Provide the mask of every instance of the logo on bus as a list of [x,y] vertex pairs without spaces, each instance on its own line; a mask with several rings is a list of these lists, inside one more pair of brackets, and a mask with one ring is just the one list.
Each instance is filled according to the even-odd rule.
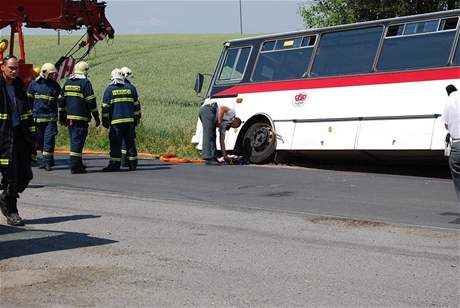
[[295,107],[302,107],[306,103],[307,97],[308,97],[306,93],[299,93],[297,94],[296,94],[292,102]]

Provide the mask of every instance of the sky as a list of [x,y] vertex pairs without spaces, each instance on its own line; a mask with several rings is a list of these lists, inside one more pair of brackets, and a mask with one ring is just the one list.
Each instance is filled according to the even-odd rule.
[[[169,1],[147,0],[107,0],[106,15],[118,34],[174,33],[240,33],[240,0],[207,0],[201,1],[189,0]],[[304,29],[301,17],[297,12],[300,3],[306,3],[310,1],[292,0],[241,0],[243,32],[249,34],[286,32]],[[53,34],[54,31],[47,30],[25,29],[25,34]]]

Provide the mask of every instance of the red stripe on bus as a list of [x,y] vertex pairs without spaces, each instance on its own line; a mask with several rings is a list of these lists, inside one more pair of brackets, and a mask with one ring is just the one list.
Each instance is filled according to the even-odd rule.
[[251,93],[296,90],[341,87],[373,85],[401,83],[439,80],[448,79],[455,79],[460,78],[460,68],[454,68],[426,70],[408,72],[386,73],[369,75],[312,79],[290,81],[270,82],[265,82],[249,84],[244,84],[238,85],[217,93],[213,96],[222,96]]

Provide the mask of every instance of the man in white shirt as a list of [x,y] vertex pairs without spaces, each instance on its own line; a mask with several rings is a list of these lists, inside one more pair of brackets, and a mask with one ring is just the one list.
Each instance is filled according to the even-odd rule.
[[458,200],[460,201],[460,100],[459,93],[454,85],[450,85],[446,87],[448,98],[443,111],[442,118],[445,124],[446,128],[449,132],[452,141],[451,150],[449,158],[449,164]]
[[235,110],[234,105],[228,105],[221,103],[217,103],[204,104],[200,109],[199,115],[203,128],[202,157],[208,165],[218,165],[216,147],[216,128],[219,128],[219,138],[221,151],[225,161],[229,160],[228,159],[225,147],[225,131],[231,128],[238,128],[241,124],[241,120],[235,116]]

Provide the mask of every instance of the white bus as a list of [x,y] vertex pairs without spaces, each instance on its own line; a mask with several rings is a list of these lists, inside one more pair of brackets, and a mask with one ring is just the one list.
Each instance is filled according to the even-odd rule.
[[[371,155],[442,158],[444,153],[447,132],[440,118],[447,95],[445,87],[451,83],[460,89],[459,10],[447,11],[318,29],[232,40],[225,43],[203,103],[225,101],[236,102],[236,113],[244,122],[238,130],[230,130],[225,141],[227,149],[243,154],[253,163],[264,163],[273,159],[275,152],[285,151],[324,155],[332,153],[359,152]],[[201,125],[198,120],[197,130],[191,141],[201,150]],[[199,93],[203,83],[203,75],[198,74],[195,89]]]

